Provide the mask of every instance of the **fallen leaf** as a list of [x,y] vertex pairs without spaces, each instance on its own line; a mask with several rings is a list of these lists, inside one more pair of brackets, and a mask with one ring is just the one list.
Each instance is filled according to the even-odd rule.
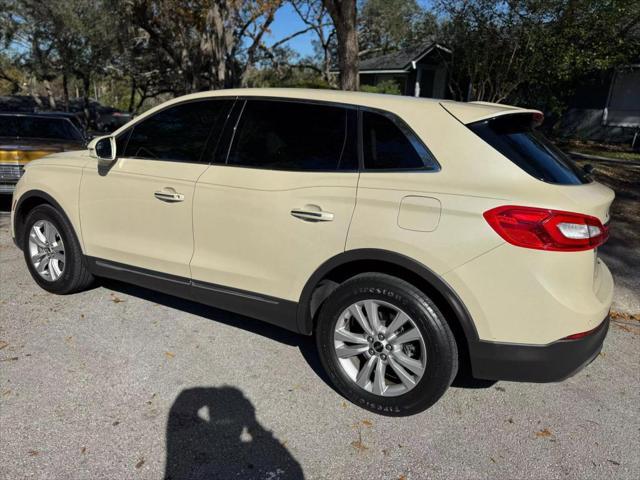
[[544,428],[544,429],[535,433],[536,436],[539,437],[549,437],[553,434],[552,433],[548,428]]
[[398,480],[405,480],[408,478],[404,475],[400,475],[398,478]]
[[368,447],[363,444],[361,440],[359,440],[351,442],[351,446],[355,448],[356,450],[360,451],[364,451],[368,449]]
[[35,456],[39,455],[39,452],[35,450],[29,450],[28,452],[29,456]]
[[0,340],[0,350],[8,346],[9,344],[8,342]]
[[65,340],[68,342],[74,341],[73,340],[73,336],[69,336],[68,338],[67,336]]
[[143,466],[145,462],[144,457],[143,457],[136,463],[135,468],[137,469],[141,468]]
[[86,447],[82,447],[81,450],[81,454],[85,454],[86,452]]
[[361,423],[367,427],[370,427],[374,424],[371,421],[367,420],[362,420],[362,422]]
[[343,409],[344,408],[346,409],[348,406],[346,402],[344,400],[341,405]]
[[2,394],[2,396],[7,396],[11,394],[12,390],[9,389],[9,390],[4,391]]
[[112,426],[117,426],[121,423],[118,421],[114,421],[112,424]]
[[501,392],[505,392],[506,391],[505,388],[504,388],[500,386],[496,386],[495,389],[496,390]]
[[496,460],[492,457],[490,457],[491,462],[496,463]]
[[0,361],[16,361],[20,358],[18,357],[10,357],[6,358],[0,359]]
[[175,357],[175,353],[167,351],[166,353],[165,351],[165,356],[170,359]]
[[125,301],[119,298],[119,297],[112,293],[111,294],[111,301],[115,303],[120,303]]

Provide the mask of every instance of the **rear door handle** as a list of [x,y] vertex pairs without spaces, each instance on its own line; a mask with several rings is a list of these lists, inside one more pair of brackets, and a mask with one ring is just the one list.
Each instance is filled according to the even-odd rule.
[[184,195],[176,192],[172,189],[167,189],[154,192],[154,196],[159,200],[171,203],[181,202],[184,201]]
[[317,222],[323,222],[332,221],[334,218],[334,214],[330,212],[326,212],[321,210],[301,209],[292,209],[290,213],[293,217],[299,218],[306,221]]

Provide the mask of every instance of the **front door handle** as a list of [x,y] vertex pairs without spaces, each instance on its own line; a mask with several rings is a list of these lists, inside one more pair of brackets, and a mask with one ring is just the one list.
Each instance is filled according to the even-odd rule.
[[299,218],[306,221],[317,222],[323,222],[332,221],[334,218],[334,214],[330,212],[323,211],[319,209],[301,208],[303,209],[292,209],[290,213],[293,217]]
[[184,201],[184,195],[176,192],[172,189],[167,189],[154,192],[154,196],[159,200],[171,203],[180,202]]

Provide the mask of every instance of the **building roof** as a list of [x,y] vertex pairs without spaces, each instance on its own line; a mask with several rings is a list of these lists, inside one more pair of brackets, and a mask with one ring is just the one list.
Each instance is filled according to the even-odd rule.
[[430,41],[420,46],[409,49],[398,51],[360,61],[359,68],[360,73],[386,71],[408,71],[412,69],[412,63],[420,61],[425,56],[437,51],[443,52],[447,54],[452,52],[443,45],[431,39]]

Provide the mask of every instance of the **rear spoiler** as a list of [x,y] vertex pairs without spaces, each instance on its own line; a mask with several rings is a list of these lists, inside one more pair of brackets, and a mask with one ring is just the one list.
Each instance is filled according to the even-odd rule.
[[465,125],[508,115],[530,115],[532,127],[539,126],[545,117],[541,111],[533,109],[526,109],[513,106],[484,102],[468,102],[440,101],[441,107],[459,121]]

